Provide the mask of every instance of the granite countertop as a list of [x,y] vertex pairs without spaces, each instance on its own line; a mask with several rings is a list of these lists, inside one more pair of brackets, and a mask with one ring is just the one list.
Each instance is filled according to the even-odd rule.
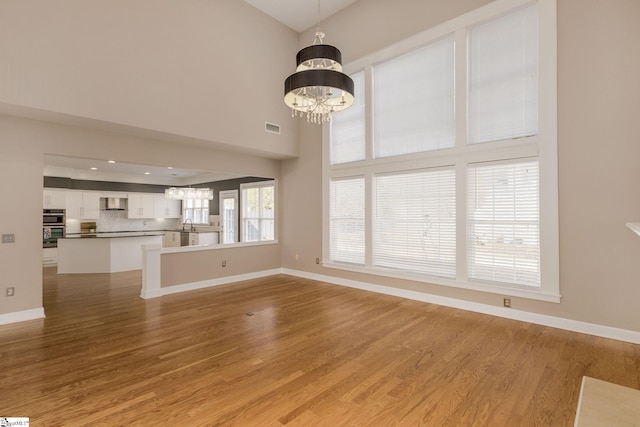
[[162,236],[168,232],[177,232],[200,233],[218,233],[218,231],[204,230],[193,230],[195,231],[177,229],[179,230],[157,230],[135,231],[100,232],[92,233],[69,233],[64,238],[74,239],[81,238],[113,238],[132,237],[155,236]]
[[165,233],[165,231],[123,231],[119,232],[109,232],[87,233],[77,233],[67,234],[64,238],[68,239],[89,238],[117,238],[134,237],[157,236],[163,236]]

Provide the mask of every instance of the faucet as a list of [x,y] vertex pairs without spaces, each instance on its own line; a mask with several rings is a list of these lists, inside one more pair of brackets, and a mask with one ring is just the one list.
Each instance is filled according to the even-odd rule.
[[185,231],[185,226],[188,222],[189,223],[191,224],[190,229],[190,231],[195,231],[195,228],[191,219],[187,218],[184,222],[183,225],[182,230]]

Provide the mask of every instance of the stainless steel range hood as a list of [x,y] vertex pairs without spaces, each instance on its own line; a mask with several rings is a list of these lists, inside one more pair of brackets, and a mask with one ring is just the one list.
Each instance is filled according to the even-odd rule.
[[125,210],[127,206],[127,199],[123,198],[106,198],[105,209],[108,210]]

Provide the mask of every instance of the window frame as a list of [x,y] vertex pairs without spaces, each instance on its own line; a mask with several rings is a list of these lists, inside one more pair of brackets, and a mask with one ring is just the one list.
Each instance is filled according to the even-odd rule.
[[[210,205],[208,199],[184,199],[182,203],[182,222],[186,223],[189,219],[193,225],[209,225]],[[207,206],[195,207],[189,207],[188,205],[192,203],[196,205],[197,201],[201,201],[201,203]],[[203,222],[195,222],[193,218],[197,217],[196,212],[199,212]],[[189,211],[193,215],[187,215]]]
[[[497,0],[346,65],[343,71],[348,74],[365,71],[365,146],[366,160],[331,165],[330,147],[331,129],[330,124],[323,124],[323,266],[337,269],[390,277],[497,294],[560,303],[559,268],[557,134],[557,47],[556,0]],[[540,287],[471,281],[467,273],[467,168],[470,163],[536,158],[539,162],[540,226]],[[538,3],[538,131],[536,135],[475,144],[467,144],[468,53],[467,32],[474,25],[496,18],[531,3]],[[388,271],[373,268],[372,255],[373,175],[444,166],[454,167],[456,171],[456,191],[457,269],[455,280],[406,272]],[[455,147],[447,149],[374,159],[373,146],[373,77],[375,65],[398,57],[452,34],[455,41]],[[330,180],[355,175],[365,176],[365,266],[361,267],[331,262],[329,256],[328,214]]]
[[[240,219],[239,223],[240,229],[240,243],[252,243],[273,242],[277,242],[277,218],[276,214],[277,208],[277,188],[275,180],[269,180],[252,183],[246,183],[240,184]],[[267,187],[273,187],[273,217],[265,217],[260,215],[256,217],[247,218],[246,215],[245,190],[256,188],[261,189]],[[257,220],[259,224],[259,229],[260,239],[248,241],[246,240],[245,223],[248,220]],[[262,225],[264,220],[269,220],[273,221],[273,239],[263,240],[262,238]],[[260,210],[262,213],[262,205]]]

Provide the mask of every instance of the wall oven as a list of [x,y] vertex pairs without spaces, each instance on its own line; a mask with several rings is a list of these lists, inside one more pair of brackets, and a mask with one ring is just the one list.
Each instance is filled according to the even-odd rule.
[[65,209],[45,209],[43,212],[43,248],[54,248],[58,246],[57,239],[65,237]]

